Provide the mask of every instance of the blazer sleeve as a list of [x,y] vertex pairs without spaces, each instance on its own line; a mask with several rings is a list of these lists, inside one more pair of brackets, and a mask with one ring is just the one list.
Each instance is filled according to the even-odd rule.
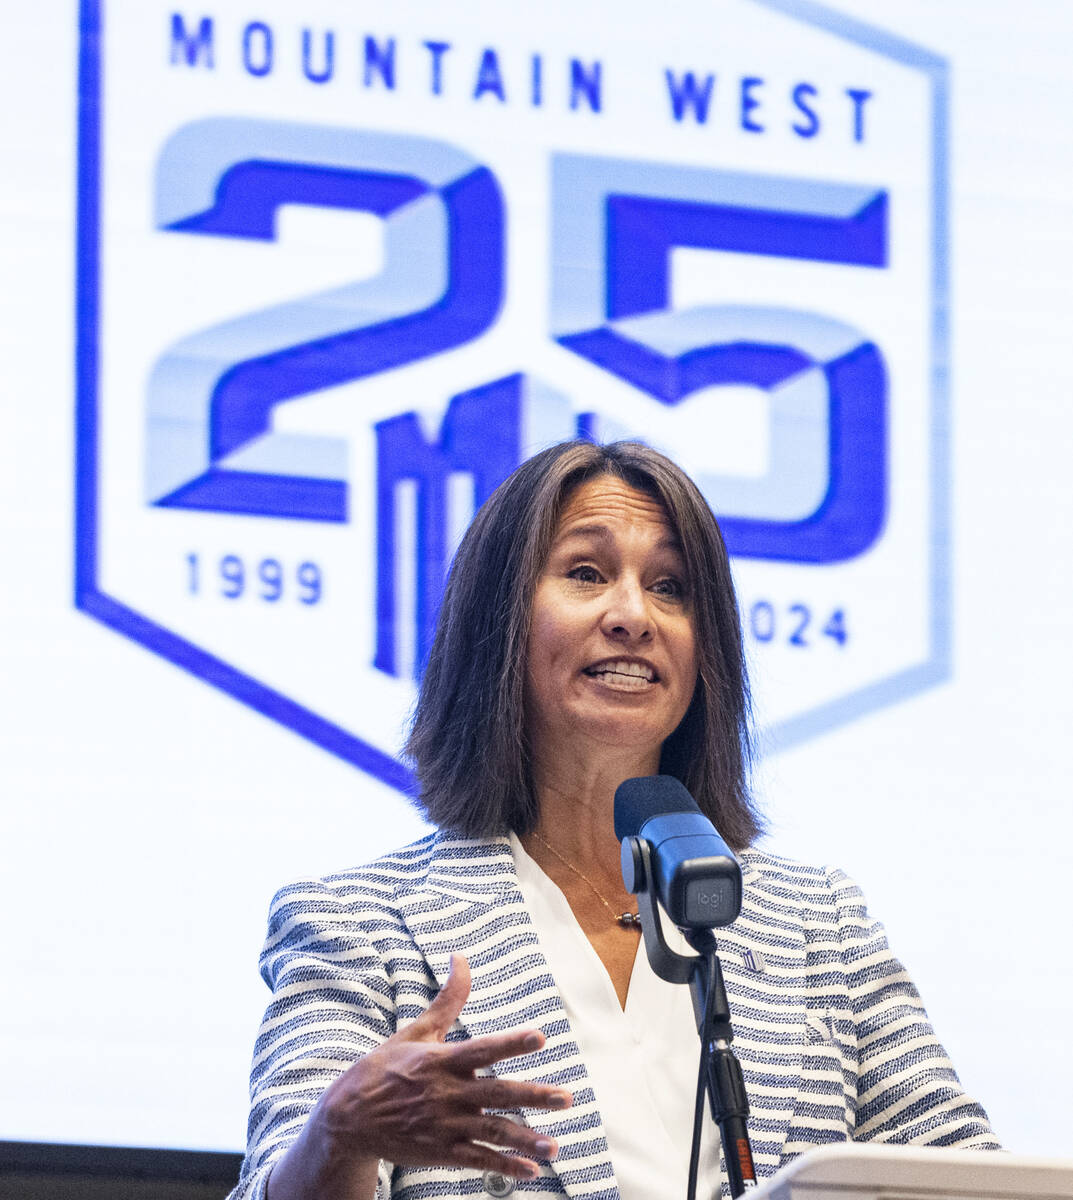
[[[355,1061],[394,1033],[396,1022],[394,991],[381,957],[364,930],[377,925],[350,902],[344,903],[326,881],[307,881],[281,889],[271,904],[267,939],[260,960],[261,973],[272,994],[255,1043],[251,1074],[247,1149],[238,1184],[228,1200],[263,1200],[271,1168],[297,1137],[323,1090]],[[381,1162],[377,1200],[390,1197],[392,1166]]]
[[904,967],[891,953],[883,926],[869,915],[860,888],[841,871],[832,869],[827,873],[835,899],[843,965],[845,970],[857,1044],[857,1109],[853,1140],[984,1149],[1001,1149],[982,1107],[964,1092],[948,1056],[934,1033],[919,995]]

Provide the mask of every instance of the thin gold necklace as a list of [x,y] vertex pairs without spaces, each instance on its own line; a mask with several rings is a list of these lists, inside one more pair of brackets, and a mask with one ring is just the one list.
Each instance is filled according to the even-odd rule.
[[627,911],[616,913],[614,908],[589,878],[565,858],[538,833],[534,830],[533,835],[539,842],[574,874],[585,882],[621,927],[625,929],[641,929],[641,919],[638,914]]

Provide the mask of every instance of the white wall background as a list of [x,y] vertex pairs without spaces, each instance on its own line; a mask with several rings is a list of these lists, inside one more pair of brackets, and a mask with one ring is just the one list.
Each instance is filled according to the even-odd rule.
[[[284,879],[360,861],[413,836],[419,824],[392,792],[77,612],[72,607],[73,317],[77,15],[72,0],[7,13],[0,48],[3,173],[0,183],[0,625],[2,629],[0,801],[0,1138],[237,1149],[243,1145],[247,1059],[265,996],[255,967],[268,897]],[[1073,398],[1072,313],[1073,7],[1050,0],[1004,2],[839,0],[839,8],[947,55],[952,65],[953,392],[955,671],[950,683],[761,764],[757,783],[780,851],[841,864],[858,878],[914,975],[966,1086],[983,1101],[1006,1144],[1016,1151],[1073,1156],[1073,967],[1068,949],[1072,858],[1068,756],[1073,648],[1070,632]]]

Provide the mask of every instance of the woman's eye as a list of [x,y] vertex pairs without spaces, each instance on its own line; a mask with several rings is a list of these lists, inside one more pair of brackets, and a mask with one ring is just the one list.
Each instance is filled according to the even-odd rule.
[[652,590],[661,595],[673,599],[680,599],[684,597],[685,591],[684,587],[680,580],[672,577],[668,577],[660,580],[655,583]]
[[587,564],[583,564],[575,567],[568,572],[568,577],[580,583],[597,583],[601,581],[601,576],[595,567]]

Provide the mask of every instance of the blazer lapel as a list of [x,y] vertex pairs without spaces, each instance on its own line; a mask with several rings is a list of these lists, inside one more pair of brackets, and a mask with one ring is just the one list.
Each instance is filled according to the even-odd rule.
[[[442,834],[438,836],[425,879],[398,894],[399,912],[440,987],[447,978],[452,953],[465,951],[472,975],[471,991],[457,1025],[472,1038],[523,1027],[539,1027],[547,1039],[543,1050],[496,1064],[491,1071],[499,1077],[566,1088],[574,1094],[574,1105],[564,1112],[526,1110],[525,1123],[560,1142],[560,1156],[551,1166],[567,1194],[593,1200],[618,1200],[618,1192],[600,1116],[585,1065],[521,893],[507,839],[465,840]],[[606,1180],[606,1188],[593,1191],[593,1182]]]

